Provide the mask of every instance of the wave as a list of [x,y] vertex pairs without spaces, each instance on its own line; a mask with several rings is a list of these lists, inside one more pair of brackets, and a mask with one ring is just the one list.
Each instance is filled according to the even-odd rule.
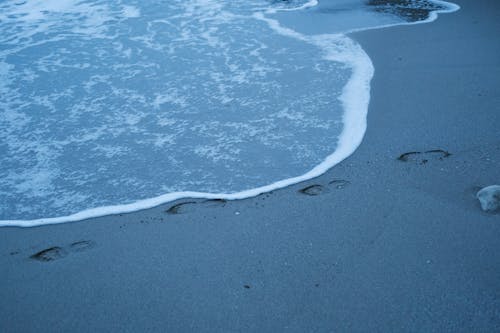
[[[370,83],[374,73],[374,67],[369,57],[360,45],[346,34],[362,30],[383,28],[402,25],[425,23],[434,21],[440,13],[448,13],[458,10],[459,6],[446,2],[436,0],[432,2],[444,7],[431,12],[426,19],[415,22],[401,22],[373,27],[352,29],[344,33],[308,35],[281,25],[279,21],[272,16],[281,12],[304,11],[312,10],[321,4],[315,0],[300,3],[296,6],[269,7],[253,11],[250,16],[257,21],[263,22],[277,34],[316,47],[321,50],[323,59],[341,64],[350,70],[350,76],[343,88],[338,99],[342,105],[343,110],[342,121],[343,128],[338,137],[335,151],[329,155],[314,167],[302,175],[273,182],[271,184],[233,193],[215,193],[191,191],[177,191],[127,204],[110,205],[84,210],[77,213],[64,216],[23,220],[0,220],[0,226],[30,227],[79,221],[100,216],[128,213],[153,207],[179,199],[195,198],[235,200],[252,197],[310,179],[319,176],[352,154],[361,143],[367,126],[366,118],[370,99]],[[137,17],[141,12],[130,7],[123,7],[129,17]]]

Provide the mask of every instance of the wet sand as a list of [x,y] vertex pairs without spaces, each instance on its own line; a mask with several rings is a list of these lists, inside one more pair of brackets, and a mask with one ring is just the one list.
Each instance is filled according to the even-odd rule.
[[220,201],[186,200],[131,214],[104,217],[76,223],[24,229],[0,228],[0,271],[3,281],[0,291],[0,332],[71,331],[284,331],[356,331],[491,332],[500,330],[500,214],[483,213],[474,195],[480,187],[500,183],[500,45],[498,41],[500,4],[495,0],[457,0],[463,10],[442,16],[434,23],[360,32],[352,36],[364,46],[375,66],[367,133],[361,147],[350,157],[317,179],[250,199],[228,202]]

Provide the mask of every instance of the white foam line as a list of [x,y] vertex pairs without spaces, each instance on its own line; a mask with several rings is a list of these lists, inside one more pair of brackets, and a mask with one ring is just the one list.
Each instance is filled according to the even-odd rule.
[[[278,21],[267,18],[261,13],[255,13],[254,18],[267,22],[272,29],[281,34],[313,44],[325,50],[327,59],[346,63],[352,70],[352,74],[340,98],[345,111],[343,118],[344,128],[339,138],[337,149],[321,163],[308,172],[300,176],[286,179],[264,186],[231,194],[223,193],[219,194],[187,191],[183,192],[174,192],[128,204],[99,207],[86,210],[67,216],[29,220],[0,220],[0,227],[30,227],[79,221],[104,216],[128,213],[155,207],[175,200],[192,198],[236,200],[249,198],[320,176],[331,168],[351,155],[361,144],[367,125],[366,119],[370,97],[370,83],[374,73],[374,67],[369,57],[360,45],[344,35],[327,35],[307,36],[290,29],[282,27]],[[439,14],[453,12],[459,9],[457,5],[438,0],[432,1],[450,8],[443,10],[439,10],[432,13],[427,20],[418,22],[395,24],[389,26],[433,22]],[[344,44],[350,44],[339,52],[338,46],[334,42]],[[317,0],[308,2],[317,6]]]

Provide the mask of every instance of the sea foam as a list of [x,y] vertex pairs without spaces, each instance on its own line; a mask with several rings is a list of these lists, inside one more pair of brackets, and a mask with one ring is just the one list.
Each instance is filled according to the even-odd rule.
[[[413,23],[391,16],[391,7],[368,12],[366,8],[351,7],[370,17],[383,16],[374,26],[336,29],[328,26],[320,33],[312,33],[281,23],[282,15],[315,15],[322,10],[320,1],[221,1],[203,0],[173,1],[162,10],[153,6],[136,7],[119,1],[102,4],[90,1],[46,2],[29,0],[19,4],[0,4],[4,21],[0,26],[6,48],[0,51],[0,69],[3,113],[0,128],[4,132],[0,149],[4,154],[0,185],[0,225],[25,227],[76,221],[99,216],[137,211],[182,198],[217,198],[230,200],[248,198],[318,176],[353,153],[363,138],[370,95],[370,83],[374,69],[369,57],[358,43],[346,36],[346,32],[404,24],[431,22],[438,13],[457,10],[458,6],[437,0],[427,16]],[[183,188],[206,189],[184,192]],[[87,47],[95,54],[84,53]]]

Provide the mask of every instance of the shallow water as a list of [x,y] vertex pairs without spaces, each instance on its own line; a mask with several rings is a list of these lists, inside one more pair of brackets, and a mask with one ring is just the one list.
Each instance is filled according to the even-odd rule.
[[[448,8],[428,1],[383,1],[337,0],[325,1],[212,0],[126,1],[29,0],[3,2],[0,6],[0,217],[5,224],[17,224],[13,221],[66,216],[97,207],[128,204],[127,212],[183,196],[167,195],[185,191],[234,194],[243,197],[318,175],[353,152],[363,137],[369,97],[369,82],[373,73],[370,60],[358,44],[343,34],[350,31],[428,19],[430,11]],[[123,211],[120,206],[80,215],[84,217]]]

